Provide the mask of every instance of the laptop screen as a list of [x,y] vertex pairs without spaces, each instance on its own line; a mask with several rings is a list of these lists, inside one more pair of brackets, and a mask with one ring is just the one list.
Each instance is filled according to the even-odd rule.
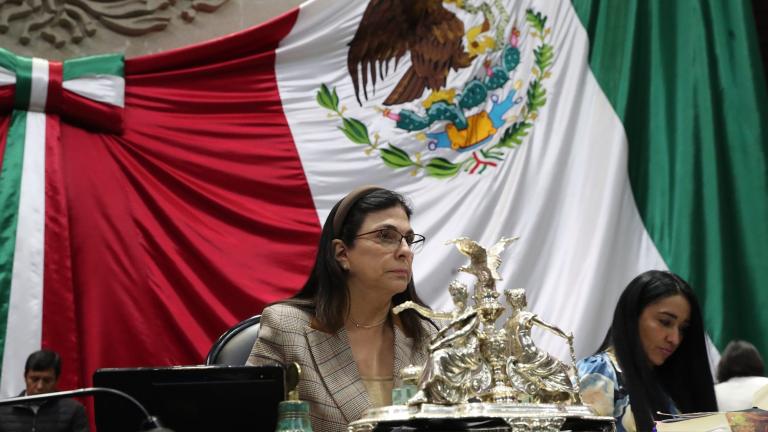
[[[278,366],[255,367],[243,366],[184,366],[166,368],[99,369],[94,374],[94,386],[120,390],[134,397],[154,416],[158,417],[164,426],[178,432],[192,432],[236,430],[274,430],[276,425],[278,403],[285,399],[284,380],[284,369]],[[95,411],[96,427],[99,432],[137,432],[144,420],[140,411],[127,400],[110,394],[100,394],[95,396]]]

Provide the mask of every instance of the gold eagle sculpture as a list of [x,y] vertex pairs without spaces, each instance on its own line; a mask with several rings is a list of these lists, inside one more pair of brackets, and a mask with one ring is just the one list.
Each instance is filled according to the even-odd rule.
[[485,283],[491,286],[492,280],[501,280],[501,277],[497,271],[501,263],[500,255],[507,245],[518,239],[518,237],[507,238],[503,237],[495,244],[487,250],[475,241],[467,237],[459,237],[459,238],[447,241],[448,244],[454,244],[459,251],[464,255],[470,258],[470,265],[459,268],[459,270],[477,276],[479,282]]

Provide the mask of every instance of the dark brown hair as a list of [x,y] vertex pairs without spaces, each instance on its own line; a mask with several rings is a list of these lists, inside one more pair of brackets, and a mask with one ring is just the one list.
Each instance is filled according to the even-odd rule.
[[748,342],[740,340],[736,340],[729,343],[726,347],[718,364],[717,371],[717,378],[718,382],[724,382],[735,377],[763,376],[764,372],[764,365],[763,360],[759,352],[754,345]]
[[43,349],[45,350],[34,351],[27,359],[25,365],[24,376],[26,377],[29,371],[34,371],[38,372],[53,369],[56,378],[59,377],[61,370],[61,359],[58,353],[53,351]]

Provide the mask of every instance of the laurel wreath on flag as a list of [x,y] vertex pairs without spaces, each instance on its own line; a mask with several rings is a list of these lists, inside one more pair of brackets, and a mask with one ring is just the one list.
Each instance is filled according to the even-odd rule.
[[377,153],[385,165],[393,169],[411,168],[410,175],[416,175],[423,170],[427,176],[443,179],[453,178],[461,172],[472,174],[480,174],[490,167],[497,167],[508,151],[521,145],[536,121],[539,111],[547,103],[547,91],[542,82],[551,77],[551,71],[554,61],[555,51],[553,45],[546,43],[552,28],[546,28],[547,16],[528,8],[525,19],[534,30],[530,34],[541,42],[534,50],[534,64],[526,93],[526,102],[515,122],[505,129],[498,142],[491,146],[472,151],[469,156],[454,162],[442,157],[434,157],[424,161],[421,152],[417,152],[412,155],[405,150],[388,142],[380,141],[378,133],[371,134],[365,124],[360,120],[345,115],[346,107],[339,105],[339,98],[335,87],[330,90],[326,84],[322,84],[316,95],[316,100],[320,106],[330,111],[329,115],[341,119],[341,125],[337,127],[352,143],[366,146],[365,155]]

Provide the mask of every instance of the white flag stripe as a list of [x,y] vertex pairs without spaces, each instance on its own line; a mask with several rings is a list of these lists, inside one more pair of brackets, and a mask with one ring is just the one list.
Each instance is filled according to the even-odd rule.
[[32,69],[31,86],[29,106],[29,110],[39,112],[44,112],[46,107],[49,76],[49,64],[47,60],[36,58],[32,58]]
[[[519,95],[525,96],[534,62],[532,51],[539,44],[525,18],[528,7],[545,14],[555,55],[551,78],[542,81],[547,91],[547,101],[522,144],[504,157],[495,170],[441,180],[419,174],[411,176],[408,168],[394,171],[383,164],[376,151],[365,155],[365,145],[353,144],[337,129],[341,121],[308,97],[324,83],[336,89],[345,115],[362,120],[372,135],[378,131],[383,141],[400,144],[409,134],[397,129],[375,109],[398,82],[410,64],[407,54],[400,62],[397,71],[377,82],[374,96],[369,82],[369,100],[359,107],[346,68],[346,57],[332,54],[347,50],[366,5],[328,10],[328,3],[311,2],[303,6],[292,32],[284,39],[277,54],[276,68],[281,96],[321,222],[339,198],[358,184],[380,184],[406,194],[415,204],[414,229],[428,237],[428,243],[413,264],[419,294],[434,308],[451,308],[447,286],[466,259],[444,241],[465,234],[490,247],[501,236],[518,235],[522,238],[503,253],[500,288],[526,287],[530,309],[544,319],[576,334],[577,355],[585,355],[596,349],[608,326],[618,295],[632,277],[649,268],[667,268],[643,225],[631,193],[627,170],[628,146],[623,126],[596,82],[587,64],[588,37],[569,3],[551,0],[517,2],[507,6],[520,35],[521,62],[509,79],[524,83]],[[449,73],[448,82],[462,83],[482,73],[482,62],[477,61],[470,67]],[[537,336],[541,346],[563,356],[568,352],[563,341],[551,334]],[[316,32],[317,23],[330,19],[345,23],[335,33]],[[447,152],[440,153],[421,148],[423,157],[452,157]],[[465,23],[465,29],[480,23],[482,19]],[[414,154],[420,149],[406,148]],[[404,107],[418,109],[413,103]]]
[[23,376],[24,366],[27,356],[41,347],[44,252],[45,193],[45,160],[46,114],[29,111],[27,115],[16,239],[12,275],[5,345],[3,350],[2,373],[0,380],[0,397],[12,397],[25,388]]
[[7,69],[0,66],[0,86],[11,85],[16,84],[16,74]]
[[64,89],[89,99],[120,107],[124,107],[124,95],[125,81],[123,77],[111,75],[88,75],[81,77],[63,81],[62,85]]

